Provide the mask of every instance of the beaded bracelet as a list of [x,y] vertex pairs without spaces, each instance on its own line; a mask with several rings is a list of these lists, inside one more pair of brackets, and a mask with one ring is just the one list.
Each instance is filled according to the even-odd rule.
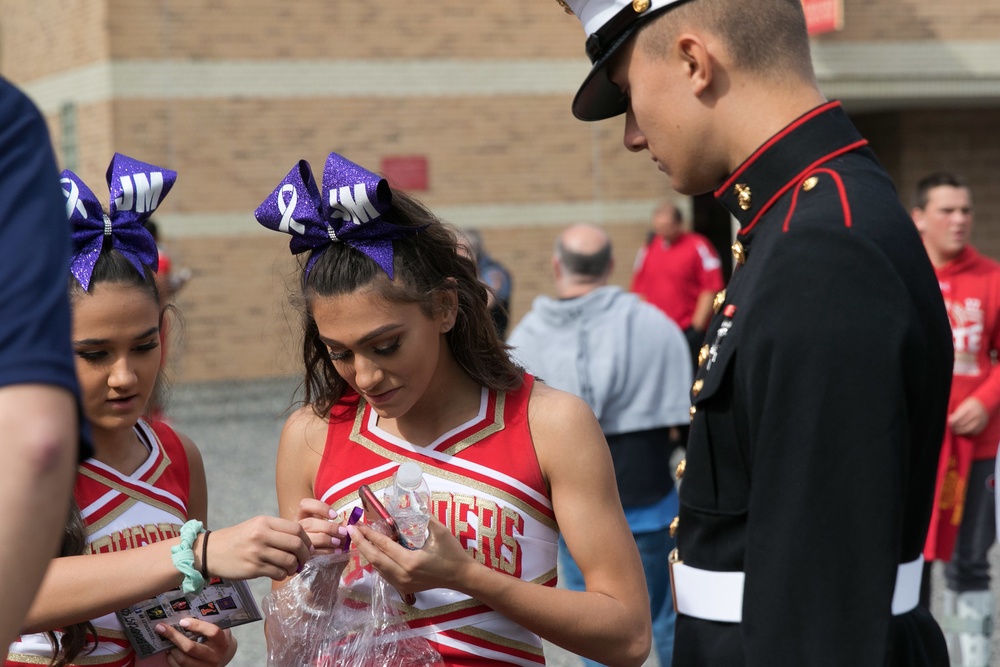
[[182,592],[186,595],[200,593],[204,586],[205,581],[203,576],[194,566],[194,560],[193,545],[200,533],[204,532],[203,522],[196,520],[189,520],[180,528],[180,544],[171,547],[171,555],[173,563],[177,570],[183,574]]

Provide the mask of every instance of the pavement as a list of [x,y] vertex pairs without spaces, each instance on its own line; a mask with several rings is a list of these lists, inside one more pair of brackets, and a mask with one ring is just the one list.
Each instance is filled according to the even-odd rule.
[[[187,384],[174,387],[169,395],[167,413],[175,428],[190,436],[201,449],[207,472],[209,495],[209,524],[213,529],[233,525],[260,514],[277,515],[274,481],[274,468],[278,441],[285,418],[298,405],[293,403],[299,395],[298,378],[245,382],[228,382]],[[262,624],[256,623],[233,629],[240,647],[231,665],[235,667],[266,667],[267,657]],[[549,667],[576,667],[582,664],[578,657],[554,645],[545,644],[545,652]],[[932,611],[936,614],[940,612],[943,581],[939,564],[934,568]],[[270,591],[270,580],[258,579],[249,583],[258,602]],[[1000,665],[1000,633],[993,631],[993,665]],[[1000,550],[992,549],[991,556],[993,571],[1000,572]],[[652,654],[643,667],[658,667],[658,660]],[[994,577],[994,596],[1000,594],[1000,577]]]

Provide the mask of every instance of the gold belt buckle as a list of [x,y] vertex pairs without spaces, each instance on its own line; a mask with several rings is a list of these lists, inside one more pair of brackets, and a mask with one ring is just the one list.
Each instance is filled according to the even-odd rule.
[[671,590],[673,606],[675,613],[678,613],[677,596],[677,591],[675,583],[674,570],[674,565],[683,563],[679,556],[678,549],[675,547],[670,553],[668,559],[668,563],[671,586]]

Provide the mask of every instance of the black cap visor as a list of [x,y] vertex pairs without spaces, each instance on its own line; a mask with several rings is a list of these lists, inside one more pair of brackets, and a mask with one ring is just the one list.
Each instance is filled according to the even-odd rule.
[[609,79],[608,64],[621,46],[635,33],[641,22],[637,22],[621,35],[595,62],[591,70],[580,87],[573,101],[572,110],[575,117],[583,121],[597,121],[620,115],[626,111],[628,103],[627,98],[619,87]]
[[[619,87],[609,79],[608,67],[615,54],[646,22],[683,2],[682,0],[638,16],[632,15],[632,19],[612,42],[592,59],[593,67],[576,94],[572,106],[573,116],[584,121],[594,121],[606,119],[622,114],[627,110],[628,100]],[[595,39],[598,44],[603,27],[588,39],[588,52],[590,52],[590,41]],[[621,14],[631,11],[631,7],[626,7]],[[606,25],[613,30],[619,27],[620,26]],[[614,19],[608,23],[615,23]]]

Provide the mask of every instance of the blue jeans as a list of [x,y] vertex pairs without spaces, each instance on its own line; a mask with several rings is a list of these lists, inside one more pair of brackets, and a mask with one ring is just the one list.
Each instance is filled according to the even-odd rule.
[[[661,667],[671,667],[674,636],[675,614],[673,607],[668,562],[669,554],[677,543],[670,536],[667,528],[658,531],[633,533],[643,566],[650,602],[654,648],[658,656]],[[559,557],[562,577],[567,588],[571,590],[585,590],[584,580],[581,572],[574,562],[561,535],[559,541]],[[591,660],[583,659],[584,664],[590,666],[601,665]]]

